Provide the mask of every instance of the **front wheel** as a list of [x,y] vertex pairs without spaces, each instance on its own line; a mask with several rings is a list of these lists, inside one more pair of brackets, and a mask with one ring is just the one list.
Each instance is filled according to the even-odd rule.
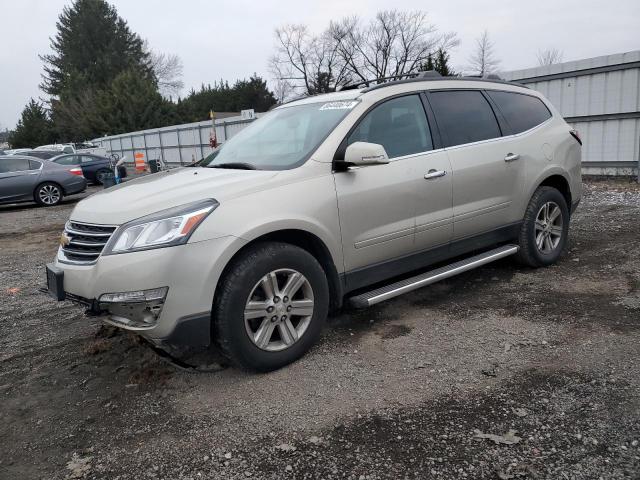
[[518,258],[521,263],[533,267],[539,267],[551,265],[557,261],[565,248],[568,238],[570,215],[565,197],[556,188],[544,186],[538,188],[534,193],[527,208],[519,236],[520,249],[518,253]]
[[221,279],[214,304],[213,314],[214,330],[217,342],[224,354],[237,366],[258,371],[271,371],[293,362],[305,353],[318,339],[328,312],[329,296],[328,282],[323,268],[309,252],[290,244],[275,242],[258,244],[242,253],[229,267],[225,276]]

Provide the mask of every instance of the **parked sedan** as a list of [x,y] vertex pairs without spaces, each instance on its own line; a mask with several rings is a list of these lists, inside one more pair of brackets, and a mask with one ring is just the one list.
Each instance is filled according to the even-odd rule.
[[43,206],[50,206],[57,205],[66,196],[82,192],[87,188],[87,181],[82,175],[82,170],[78,167],[73,167],[58,165],[45,160],[41,160],[23,156],[15,155],[13,156],[0,156],[0,204],[34,201]]
[[[96,155],[82,153],[84,154],[64,154],[49,160],[60,165],[71,166],[79,166],[82,170],[83,176],[89,181],[95,184],[102,184],[102,177],[112,173],[111,162],[109,158],[103,157]],[[124,173],[120,171],[120,177],[126,176],[126,170]]]
[[20,155],[25,156],[48,160],[61,154],[60,151],[50,150],[31,150],[25,151],[20,153]]

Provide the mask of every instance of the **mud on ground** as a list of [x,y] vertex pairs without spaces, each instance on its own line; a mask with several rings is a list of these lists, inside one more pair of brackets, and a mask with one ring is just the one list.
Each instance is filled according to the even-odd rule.
[[166,364],[133,336],[103,327],[69,303],[56,303],[37,291],[43,282],[43,265],[54,257],[57,239],[74,201],[52,208],[0,207],[0,478],[88,478],[131,479],[154,478],[327,478],[375,479],[390,478],[604,479],[640,478],[640,188],[631,182],[586,182],[583,202],[572,220],[570,247],[557,265],[537,271],[516,266],[509,258],[363,311],[344,312],[330,320],[321,341],[304,359],[280,371],[260,376],[232,369],[206,374],[186,373]]

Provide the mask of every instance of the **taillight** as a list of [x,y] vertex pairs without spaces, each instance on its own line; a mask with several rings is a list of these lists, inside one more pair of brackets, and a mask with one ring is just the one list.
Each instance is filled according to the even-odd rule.
[[81,168],[79,167],[75,167],[68,170],[72,174],[80,176],[83,176],[83,173]]
[[573,129],[569,132],[573,138],[581,145],[582,145],[582,141],[578,131],[574,129]]

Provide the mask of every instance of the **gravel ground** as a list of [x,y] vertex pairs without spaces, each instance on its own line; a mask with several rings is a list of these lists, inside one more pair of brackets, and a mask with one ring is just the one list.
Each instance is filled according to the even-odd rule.
[[281,371],[260,375],[230,369],[204,374],[184,372],[164,362],[133,336],[99,325],[70,303],[55,303],[37,290],[43,281],[44,264],[54,256],[58,236],[75,200],[47,210],[26,205],[0,209],[0,478],[107,478],[111,479],[288,478],[360,479],[407,478],[585,479],[640,478],[640,189],[635,183],[586,182],[584,199],[572,222],[570,247],[557,266],[538,270],[524,269],[507,259],[365,310],[346,312],[331,318],[320,343],[303,359]]

